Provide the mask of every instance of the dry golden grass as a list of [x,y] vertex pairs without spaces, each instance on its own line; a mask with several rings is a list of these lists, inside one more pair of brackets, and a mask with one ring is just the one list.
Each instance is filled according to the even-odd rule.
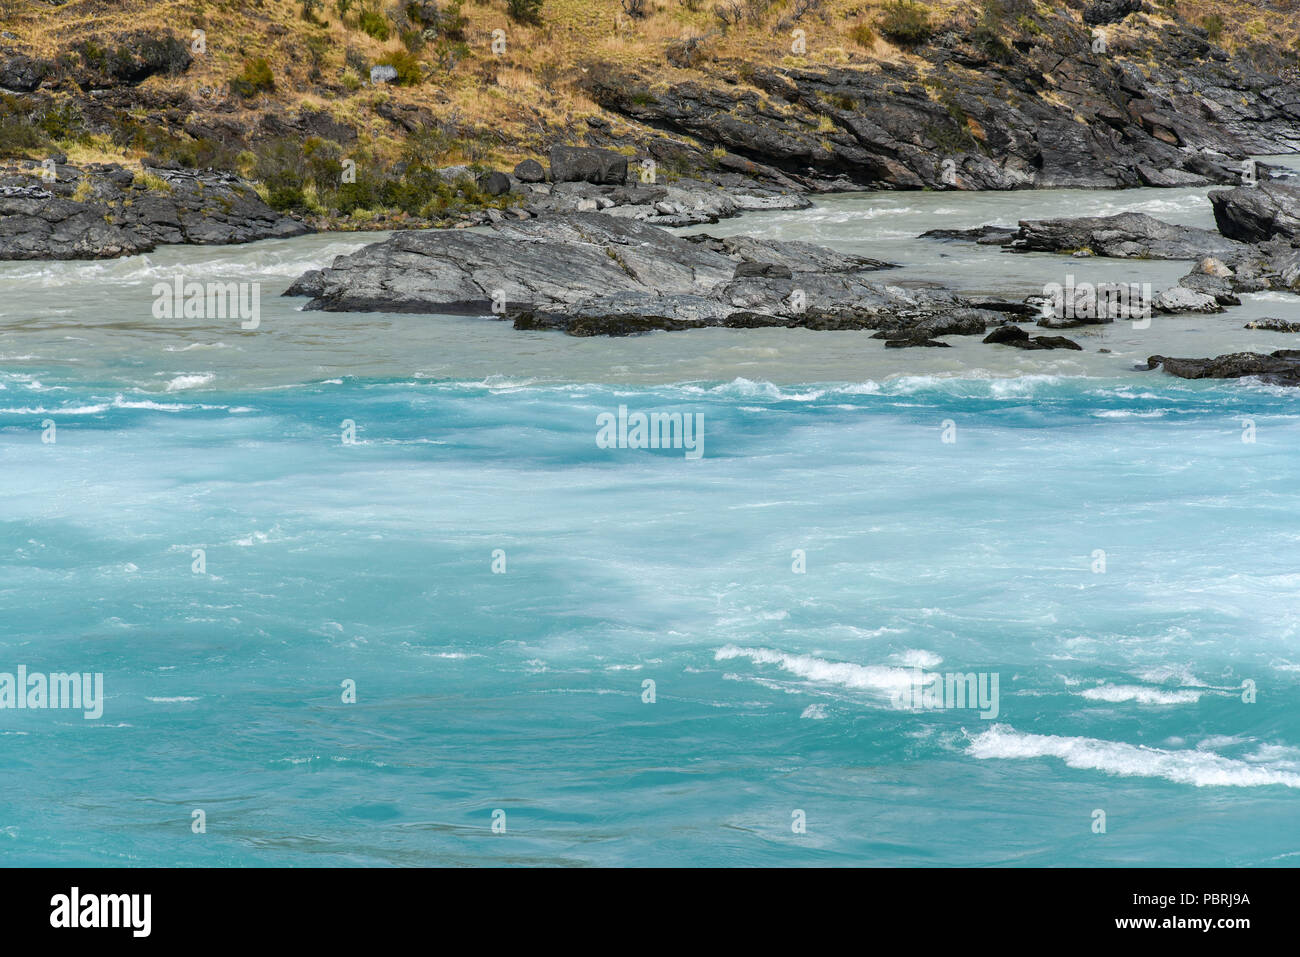
[[[78,41],[92,38],[103,46],[112,36],[139,29],[167,29],[188,42],[193,29],[205,30],[207,49],[182,77],[149,79],[148,86],[188,92],[199,110],[224,99],[236,105],[235,117],[252,128],[263,111],[322,110],[357,127],[361,146],[398,155],[404,136],[373,110],[381,99],[424,107],[441,121],[453,117],[475,142],[451,146],[440,162],[475,160],[506,165],[541,151],[564,131],[580,140],[588,117],[601,111],[581,91],[582,71],[603,60],[659,79],[662,90],[701,74],[668,65],[665,48],[684,37],[702,37],[703,71],[735,75],[743,87],[749,64],[780,64],[806,68],[847,65],[869,69],[884,61],[910,60],[924,71],[923,63],[881,37],[875,25],[884,0],[824,0],[821,10],[792,21],[798,0],[774,0],[758,17],[724,29],[713,9],[723,0],[699,0],[694,11],[678,0],[648,0],[648,17],[629,18],[618,0],[545,0],[540,27],[515,24],[507,18],[505,0],[463,0],[469,55],[448,72],[438,69],[431,47],[420,53],[428,79],[419,86],[376,90],[363,85],[349,91],[343,84],[349,48],[372,64],[383,53],[403,49],[396,37],[381,43],[356,28],[356,12],[342,19],[333,0],[324,0],[321,26],[303,20],[301,0],[77,0],[55,8],[37,0],[0,0],[4,28],[20,36],[14,45],[38,56],[52,57]],[[1196,0],[1178,7],[1193,23],[1218,15],[1224,24],[1221,43],[1233,48],[1270,36],[1285,44],[1300,43],[1300,14],[1259,8],[1249,0]],[[227,96],[227,84],[249,58],[267,58],[277,89],[246,104]],[[933,22],[973,23],[979,11],[969,0],[926,0]],[[85,162],[134,159],[103,141],[68,149]],[[498,57],[491,49],[494,29],[505,31],[506,51]],[[1062,15],[1064,7],[1039,3],[1040,12]],[[796,51],[794,29],[803,30],[804,49]],[[214,98],[197,95],[201,87],[219,91]],[[607,116],[616,130],[627,127],[618,117]],[[1167,17],[1157,1],[1152,18]],[[1078,12],[1064,12],[1078,22]]]

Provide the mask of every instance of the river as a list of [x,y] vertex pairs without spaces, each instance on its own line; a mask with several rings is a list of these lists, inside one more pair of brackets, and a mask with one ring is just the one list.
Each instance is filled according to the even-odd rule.
[[[379,236],[332,234],[222,248],[173,247],[113,262],[0,264],[0,671],[102,673],[104,712],[0,709],[0,860],[27,865],[635,864],[1104,865],[1284,865],[1299,862],[1300,609],[1300,412],[1294,391],[1244,382],[1191,382],[1133,368],[1152,353],[1195,356],[1290,346],[1296,337],[1241,329],[1252,317],[1300,318],[1300,297],[1264,293],[1222,314],[1068,330],[1084,351],[1032,353],[949,336],[953,348],[888,350],[864,333],[718,329],[607,340],[515,331],[506,323],[471,317],[308,313],[278,294],[298,275]],[[1213,226],[1204,190],[856,194],[821,198],[811,211],[751,213],[705,231],[806,239],[902,264],[882,277],[1018,298],[1067,279],[1174,284],[1190,264],[1075,259],[914,238],[925,230],[1137,209],[1185,225]],[[261,323],[152,318],[153,284],[185,278],[261,282]],[[702,416],[703,453],[598,446],[597,420],[620,409]],[[912,707],[898,696],[920,679],[966,674],[999,692],[989,707]]]

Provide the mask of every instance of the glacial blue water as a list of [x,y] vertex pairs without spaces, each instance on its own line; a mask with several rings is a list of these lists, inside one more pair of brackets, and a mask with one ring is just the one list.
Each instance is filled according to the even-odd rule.
[[[0,861],[7,865],[1288,865],[1300,862],[1300,409],[1295,392],[1252,382],[1189,382],[1131,368],[1152,340],[1107,330],[1114,353],[1028,354],[975,344],[898,356],[860,334],[725,330],[596,341],[523,333],[484,319],[307,314],[275,296],[297,273],[362,238],[317,237],[227,250],[170,250],[109,264],[7,264],[0,282],[0,671],[103,673],[103,717],[67,710],[0,709]],[[149,283],[178,270],[264,279],[264,329],[245,334],[229,323],[164,324],[148,317]],[[598,447],[597,416],[620,410],[702,415],[704,452]],[[998,710],[896,708],[916,669],[999,677]],[[1218,316],[1178,325],[1187,341],[1270,342]],[[824,204],[838,218],[861,199]]]
[[[1300,738],[1297,590],[1299,417],[1292,396],[1266,387],[1031,379],[921,379],[876,386],[782,388],[743,382],[647,388],[489,386],[477,383],[348,381],[131,408],[110,389],[81,388],[54,445],[42,444],[32,416],[3,416],[1,655],[9,670],[102,672],[107,695],[101,720],[51,711],[0,711],[1,849],[7,864],[627,863],[632,864],[1269,864],[1299,860]],[[595,417],[618,407],[703,414],[706,453],[596,448]],[[895,709],[889,693],[910,666],[1000,675],[1000,713]],[[342,444],[342,420],[357,422],[357,444]],[[206,812],[207,833],[190,833],[193,809]],[[1243,679],[1257,683],[1256,703],[1241,702]],[[1107,833],[1092,833],[1094,810],[1107,812]],[[206,550],[206,574],[193,572],[193,549]],[[357,703],[342,703],[344,680],[356,681]],[[806,812],[806,834],[791,831],[793,811]],[[494,810],[506,812],[506,833],[491,832]]]

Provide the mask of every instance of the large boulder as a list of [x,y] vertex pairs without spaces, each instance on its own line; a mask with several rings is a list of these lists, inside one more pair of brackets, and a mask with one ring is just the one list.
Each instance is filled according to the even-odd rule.
[[556,182],[585,182],[600,185],[623,185],[627,179],[627,157],[612,151],[589,147],[555,146],[550,152],[551,179]]
[[489,196],[500,196],[510,192],[511,184],[508,176],[500,171],[490,171],[480,175],[476,180],[476,184],[480,191]]
[[545,181],[546,173],[544,168],[537,160],[525,159],[514,167],[514,178],[523,183],[539,183]]
[[1300,244],[1293,246],[1293,240],[1280,238],[1243,247],[1242,252],[1228,261],[1233,271],[1231,282],[1235,292],[1254,292],[1270,289],[1286,289],[1300,294]]
[[1245,242],[1256,243],[1279,237],[1292,239],[1300,237],[1300,187],[1271,183],[1261,183],[1257,186],[1212,191],[1208,194],[1219,230],[1225,236]]

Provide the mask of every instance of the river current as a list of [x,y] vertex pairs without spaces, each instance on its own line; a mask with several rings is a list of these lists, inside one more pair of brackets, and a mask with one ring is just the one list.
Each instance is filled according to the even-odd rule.
[[[220,248],[172,247],[118,261],[0,264],[0,704],[5,672],[102,674],[102,711],[0,707],[0,861],[26,865],[625,864],[648,865],[1285,865],[1300,862],[1300,484],[1300,406],[1296,392],[1249,382],[1186,381],[1134,368],[1152,354],[1196,356],[1294,346],[1295,336],[1242,329],[1251,318],[1300,319],[1300,297],[1268,292],[1222,314],[1067,330],[1084,351],[1032,353],[949,336],[953,348],[888,350],[866,333],[719,329],[615,339],[518,332],[490,318],[311,313],[278,294],[298,275],[380,236],[335,234]],[[1066,279],[1174,284],[1191,264],[1008,254],[996,248],[916,239],[925,230],[1131,210],[1212,229],[1206,189],[1008,193],[877,193],[822,197],[810,211],[751,213],[705,230],[814,241],[903,265],[879,277],[1019,298]],[[152,317],[153,285],[176,277],[261,283],[261,324]],[[602,447],[597,423],[653,412],[699,417],[701,449]],[[949,676],[969,677],[983,703],[932,698]]]

